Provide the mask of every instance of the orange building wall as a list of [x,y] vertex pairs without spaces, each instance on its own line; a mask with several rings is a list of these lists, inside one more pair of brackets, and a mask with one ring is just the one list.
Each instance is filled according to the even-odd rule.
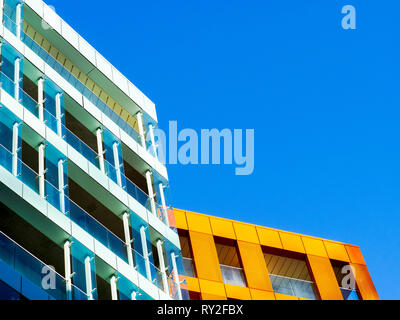
[[[333,270],[330,259],[347,263],[352,266],[359,292],[363,300],[375,300],[379,298],[360,250],[357,246],[273,229],[230,220],[182,210],[174,209],[176,224],[177,228],[188,231],[197,274],[197,278],[187,277],[188,289],[193,292],[199,293],[202,300],[222,300],[227,299],[250,300],[303,300],[302,298],[275,293],[273,291],[266,263],[262,251],[262,247],[285,250],[289,252],[306,255],[310,273],[315,283],[320,299],[325,300],[343,300],[342,295]],[[237,286],[223,283],[216,247],[214,241],[214,236],[236,240],[248,287]]]

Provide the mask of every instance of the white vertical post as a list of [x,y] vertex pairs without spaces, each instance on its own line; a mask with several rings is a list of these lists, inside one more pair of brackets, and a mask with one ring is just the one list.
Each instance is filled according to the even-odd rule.
[[173,271],[174,279],[177,287],[178,299],[181,300],[182,300],[182,294],[181,290],[179,276],[176,261],[176,257],[174,251],[173,253],[172,251],[171,256]]
[[16,58],[14,62],[14,96],[15,100],[19,101],[20,97],[20,63],[21,59],[20,58]]
[[93,300],[93,292],[91,274],[91,266],[90,261],[91,263],[91,259],[90,257],[86,257],[84,262],[85,264],[85,274],[86,284],[86,288],[88,299],[89,300]]
[[161,202],[165,217],[164,221],[167,226],[169,226],[169,220],[167,208],[165,199],[164,190],[164,185],[161,183],[159,183],[159,189],[161,200]]
[[72,299],[72,279],[71,260],[71,253],[70,249],[71,243],[67,240],[64,244],[64,257],[65,271],[66,287],[67,295],[67,299],[70,300]]
[[21,3],[17,5],[16,10],[16,37],[19,39],[21,39],[21,33],[22,15],[22,5]]
[[58,165],[58,187],[60,194],[59,193],[60,199],[60,208],[61,212],[65,214],[65,193],[64,188],[65,190],[64,171],[64,160],[59,160]]
[[134,267],[133,256],[131,240],[129,227],[129,213],[125,212],[123,215],[123,221],[124,229],[125,241],[127,249],[128,262],[130,266]]
[[151,272],[150,266],[149,255],[147,244],[146,232],[145,231],[146,229],[143,225],[140,230],[142,245],[142,249],[145,261],[145,265],[147,278],[149,281],[152,281]]
[[118,300],[117,284],[117,280],[116,276],[112,276],[110,280],[111,290],[112,301],[113,300]]
[[143,122],[143,116],[142,112],[138,112],[137,114],[137,118],[139,130],[140,139],[141,141],[142,147],[146,149],[146,142],[144,129]]
[[137,300],[137,294],[134,290],[134,292],[132,292],[131,296],[131,300]]
[[39,181],[39,195],[43,198],[45,198],[45,146],[42,142],[42,144],[40,144],[38,152],[39,156],[38,163],[39,161],[39,175],[38,173]]
[[159,261],[160,271],[161,271],[163,286],[164,290],[168,295],[169,293],[168,281],[167,279],[166,268],[165,264],[163,248],[163,244],[162,240],[158,240],[157,243],[157,249]]
[[147,171],[146,174],[146,179],[148,190],[149,197],[150,201],[151,209],[152,213],[156,215],[156,210],[154,197],[154,193],[152,180],[151,175],[152,175],[151,171]]
[[56,111],[57,129],[57,133],[59,137],[62,137],[62,119],[61,100],[61,93],[57,93],[56,98],[55,96]]
[[152,145],[154,156],[157,160],[158,157],[157,154],[157,148],[155,142],[154,129],[153,125],[149,125],[149,132]]
[[100,170],[104,173],[105,173],[104,158],[104,153],[102,135],[102,129],[100,128],[98,128],[96,132],[97,141],[98,153],[100,168]]
[[116,170],[117,182],[120,187],[122,187],[121,169],[119,158],[118,146],[118,142],[115,142],[113,145],[114,167],[115,165]]
[[19,132],[19,123],[14,123],[13,127],[12,146],[12,172],[14,176],[17,176],[18,174],[18,154],[19,146],[18,148]]
[[41,77],[38,81],[38,116],[40,121],[43,122],[44,122],[44,79],[42,78]]

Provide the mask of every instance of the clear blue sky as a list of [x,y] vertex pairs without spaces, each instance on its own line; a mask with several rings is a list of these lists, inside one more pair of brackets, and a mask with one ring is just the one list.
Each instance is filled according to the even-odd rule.
[[[47,4],[55,6],[58,13],[156,103],[161,128],[168,129],[168,121],[177,119],[179,128],[255,128],[255,172],[252,176],[236,177],[232,166],[168,166],[175,207],[360,245],[381,298],[399,299],[400,225],[400,89],[399,1],[393,0],[262,0],[196,1],[178,0],[126,1],[122,2],[69,0],[47,0]],[[341,7],[348,3],[357,8],[357,31],[341,30]]]

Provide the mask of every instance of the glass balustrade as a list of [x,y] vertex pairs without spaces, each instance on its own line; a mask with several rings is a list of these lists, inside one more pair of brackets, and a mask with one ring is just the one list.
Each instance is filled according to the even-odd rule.
[[[61,132],[63,139],[84,157],[99,169],[100,167],[98,154],[74,134],[63,124],[61,124]],[[122,181],[126,181],[124,189],[134,198],[148,210],[151,211],[148,195],[125,176],[121,175]],[[22,98],[21,104],[37,117],[38,115],[38,109],[37,102],[35,101],[27,94],[22,90],[20,89]],[[44,109],[44,116],[45,124],[53,131],[57,134],[57,120],[51,113]],[[15,85],[13,81],[6,76],[5,74],[0,72],[0,74],[2,81],[2,88],[10,94],[13,94]],[[117,175],[115,167],[110,163],[104,159],[106,173],[113,181],[117,181],[116,175]]]
[[[97,153],[75,135],[63,124],[58,125],[58,120],[47,110],[43,108],[43,113],[45,124],[58,135],[58,126],[60,126],[61,134],[62,138],[78,152],[99,169],[100,169],[99,157]],[[143,191],[124,175],[121,175],[121,180],[125,182],[123,188],[134,198],[148,210],[152,211],[148,195]],[[20,103],[38,118],[38,103],[24,91],[20,87],[19,91]],[[170,211],[172,211],[171,207],[164,208],[160,205],[156,203],[156,214],[160,220],[171,227],[175,231],[177,230],[175,226],[170,224]],[[0,72],[1,85],[4,90],[11,95],[14,96],[15,85],[14,81],[7,77],[4,73]],[[110,177],[113,181],[117,182],[117,171],[113,165],[104,159],[106,175]]]
[[357,290],[352,289],[340,288],[342,295],[344,300],[360,300],[360,298],[358,294]]
[[269,274],[274,292],[309,299],[316,300],[317,296],[315,292],[315,286],[313,282],[275,275]]
[[[64,196],[65,208],[66,215],[74,222],[127,263],[128,263],[127,250],[126,244],[87,212],[66,196]],[[26,185],[35,192],[39,194],[39,177],[37,173],[19,160],[21,165],[21,172],[18,177]],[[48,181],[44,179],[45,187],[45,193],[47,201],[57,209],[61,211],[60,191]],[[0,144],[0,165],[12,173],[12,155],[4,146]],[[147,278],[146,262],[143,256],[135,250],[131,249],[135,262],[135,269]],[[163,291],[163,284],[160,270],[149,261],[151,277],[153,283]]]
[[190,277],[196,277],[194,265],[193,259],[189,258],[182,257],[183,266],[184,270],[184,275]]
[[[56,272],[54,270],[55,281],[55,285],[50,288],[43,288],[42,283],[43,278],[48,272],[48,266],[42,262],[11,239],[1,232],[0,233],[0,260],[5,263],[24,277],[43,290],[52,297],[57,300],[67,300],[69,296],[67,293],[66,279]],[[72,290],[71,295],[73,300],[86,300],[88,299],[87,295],[78,288],[72,285]],[[47,272],[43,272],[43,270],[47,270]]]
[[139,133],[133,128],[98,97],[79,80],[46,51],[42,47],[26,34],[22,32],[22,40],[25,44],[27,46],[47,63],[51,67],[76,89],[114,122],[138,143],[140,143]]
[[246,287],[246,282],[244,272],[242,268],[232,267],[233,266],[220,265],[220,267],[224,283],[239,286]]

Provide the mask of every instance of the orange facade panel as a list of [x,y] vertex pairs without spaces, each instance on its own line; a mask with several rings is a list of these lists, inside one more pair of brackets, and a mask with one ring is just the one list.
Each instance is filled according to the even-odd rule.
[[212,232],[209,217],[204,215],[193,213],[186,213],[186,218],[189,230],[204,233],[212,234]]
[[175,223],[177,228],[179,229],[188,230],[188,227],[186,219],[186,215],[185,211],[177,209],[174,209]]
[[[367,268],[364,259],[358,246],[273,229],[234,221],[181,210],[175,210],[177,225],[179,229],[189,230],[189,236],[193,254],[193,260],[197,274],[197,278],[187,277],[187,286],[190,291],[200,293],[203,300],[223,300],[228,299],[251,300],[306,300],[298,297],[273,292],[269,272],[274,273],[278,262],[281,255],[290,259],[306,255],[309,271],[317,289],[317,295],[323,300],[344,300],[338,283],[333,266],[337,268],[340,263],[350,263],[353,268],[360,297],[365,300],[379,299],[378,295]],[[239,255],[247,283],[246,287],[231,285],[223,282],[214,236],[231,241],[236,240]],[[304,270],[296,269],[296,264],[281,264],[280,270],[286,269],[288,278],[303,280],[302,275]],[[272,271],[268,269],[266,260],[275,267]],[[276,256],[271,258],[271,253]],[[263,252],[269,252],[269,256]]]
[[234,228],[232,222],[224,219],[214,218],[210,218],[211,227],[213,235],[225,238],[232,239],[236,239],[236,236]]
[[328,257],[323,241],[319,239],[308,237],[304,237],[303,235],[302,239],[305,250],[307,254],[309,254],[324,257]]
[[250,289],[246,287],[242,287],[233,285],[225,284],[225,289],[227,297],[232,299],[243,300],[251,300],[251,298]]
[[298,252],[301,253],[305,253],[305,250],[300,236],[295,234],[283,232],[279,232],[282,243],[284,249],[290,251]]
[[350,264],[353,268],[355,275],[357,285],[360,293],[363,300],[379,300],[379,297],[368,270],[366,266],[362,265],[354,264]]
[[273,230],[266,228],[260,227],[256,227],[257,232],[259,240],[261,245],[274,248],[282,249],[283,247],[280,237],[279,232],[275,230]]
[[323,300],[344,300],[341,292],[335,275],[330,261],[328,258],[311,255],[307,255],[308,261],[310,266],[311,272],[319,292],[320,298]]
[[206,294],[220,297],[224,297],[226,300],[226,293],[224,284],[221,282],[212,281],[201,279],[199,279],[200,289],[202,294]]
[[237,239],[243,241],[259,244],[259,241],[255,226],[242,223],[235,222],[233,223]]
[[238,247],[244,270],[247,282],[249,288],[258,289],[268,291],[273,291],[272,287],[263,253],[260,245],[241,241],[237,240]]
[[366,265],[365,261],[358,246],[348,245],[346,245],[346,250],[350,258],[350,261],[355,264]]
[[253,289],[250,288],[250,291],[252,300],[275,300],[275,296],[273,292],[271,291],[265,291],[261,290]]
[[192,250],[198,278],[203,279],[217,281],[222,282],[222,276],[219,263],[217,252],[215,245],[213,236],[209,234],[201,233],[193,231],[189,231],[190,238]]
[[328,255],[330,259],[347,262],[350,262],[350,260],[346,250],[345,245],[342,244],[329,241],[324,241],[324,244]]

